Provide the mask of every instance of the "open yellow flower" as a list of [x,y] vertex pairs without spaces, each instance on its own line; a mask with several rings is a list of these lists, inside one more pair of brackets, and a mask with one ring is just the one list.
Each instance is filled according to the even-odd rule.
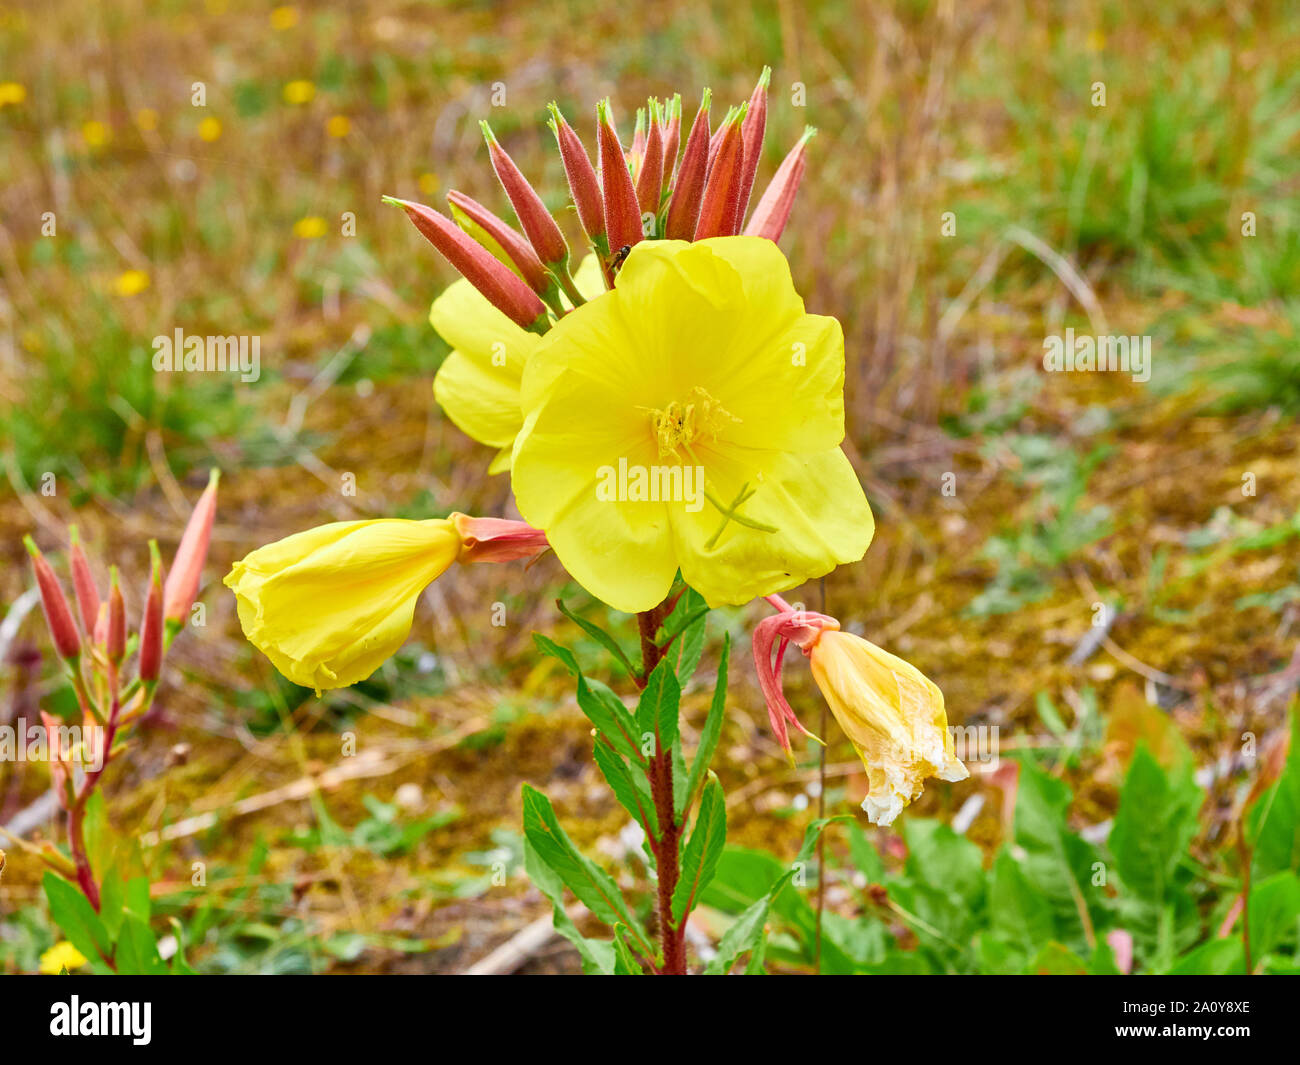
[[[432,303],[429,322],[453,349],[436,374],[434,385],[435,399],[456,426],[475,440],[499,450],[488,470],[493,473],[509,470],[512,446],[523,421],[520,405],[520,382],[523,369],[543,338],[520,327],[492,304],[466,278],[455,281]],[[573,277],[581,294],[592,299],[605,289],[598,258],[590,254]]]
[[808,650],[812,673],[837,722],[853,743],[867,771],[870,789],[861,806],[873,824],[887,825],[922,792],[927,777],[953,782],[967,778],[968,770],[956,756],[940,689],[909,663],[852,634],[824,628]]
[[647,241],[634,246],[612,290],[562,318],[538,343],[522,374],[523,428],[514,447],[512,480],[520,510],[531,524],[543,528],[564,567],[593,594],[622,611],[652,609],[666,597],[677,571],[713,605],[734,604],[791,587],[863,556],[874,530],[872,515],[852,467],[839,447],[843,434],[843,334],[835,318],[806,314],[783,255],[772,241],[751,237],[724,237],[697,242]]
[[46,975],[58,975],[66,969],[70,972],[87,964],[87,960],[73,944],[65,940],[56,944],[41,955],[39,962],[39,973]]
[[463,544],[453,519],[412,520],[382,519],[332,523],[291,536],[256,550],[234,565],[224,582],[237,596],[239,620],[246,636],[291,681],[317,690],[345,687],[368,677],[404,643],[411,629],[416,603],[422,590],[455,562]]

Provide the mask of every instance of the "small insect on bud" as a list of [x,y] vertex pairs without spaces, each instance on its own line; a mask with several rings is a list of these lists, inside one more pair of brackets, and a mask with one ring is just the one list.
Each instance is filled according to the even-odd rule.
[[140,629],[139,679],[146,684],[156,682],[159,676],[163,651],[163,596],[161,559],[156,541],[150,540],[151,578]]
[[69,527],[70,545],[69,558],[74,590],[85,634],[91,634],[97,616],[100,602],[98,592],[87,557],[82,547],[77,526],[73,525]]
[[634,245],[643,238],[642,222],[636,192],[617,132],[612,123],[609,103],[607,99],[597,106],[599,160],[604,197],[606,230],[611,250]]
[[541,334],[550,326],[545,305],[522,279],[466,234],[451,220],[427,206],[384,196],[384,202],[401,207],[422,235],[492,304],[523,328]]
[[25,536],[23,541],[29,553],[36,578],[46,622],[57,652],[62,659],[69,660],[77,658],[80,652],[80,637],[68,602],[56,576],[30,536]]

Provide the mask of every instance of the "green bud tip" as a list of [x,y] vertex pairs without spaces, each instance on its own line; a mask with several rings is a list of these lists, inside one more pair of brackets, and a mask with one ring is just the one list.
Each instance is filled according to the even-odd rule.
[[497,140],[489,124],[486,120],[480,120],[480,127],[489,146],[498,146]]
[[157,541],[152,538],[149,542],[152,576],[152,580],[156,583],[160,581],[161,577],[161,556]]
[[42,556],[32,537],[28,534],[23,536],[23,543],[29,553],[33,559],[40,559]]
[[119,569],[115,564],[110,567],[110,590],[118,590],[119,586]]
[[711,104],[711,98],[712,94],[710,88],[707,87],[703,90],[701,103],[699,111],[707,113],[709,111]]
[[765,90],[769,88],[771,76],[771,67],[765,65],[760,75],[758,85]]
[[807,125],[801,137],[801,143],[805,144],[813,138],[818,132],[817,128],[811,125]]
[[208,487],[213,487],[217,485],[220,478],[221,472],[219,468],[211,468],[209,476]]

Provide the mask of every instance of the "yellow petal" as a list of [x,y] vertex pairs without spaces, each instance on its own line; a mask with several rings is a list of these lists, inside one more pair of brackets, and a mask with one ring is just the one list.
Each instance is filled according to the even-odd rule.
[[344,687],[367,678],[406,641],[420,592],[455,561],[461,543],[450,520],[415,521],[382,519],[331,524],[297,534],[259,549],[234,565],[224,582],[236,593],[240,622],[246,636],[291,681],[317,690]]
[[956,756],[953,739],[948,730],[942,692],[914,666],[859,637],[838,631],[823,631],[811,651],[810,663],[814,679],[826,698],[836,720],[853,743],[866,768],[870,789],[861,806],[874,824],[887,825],[923,791],[924,781],[931,776],[950,782],[967,778],[968,770]]
[[61,941],[43,953],[39,961],[39,973],[49,975],[58,975],[65,969],[71,971],[87,964],[87,960],[69,941]]

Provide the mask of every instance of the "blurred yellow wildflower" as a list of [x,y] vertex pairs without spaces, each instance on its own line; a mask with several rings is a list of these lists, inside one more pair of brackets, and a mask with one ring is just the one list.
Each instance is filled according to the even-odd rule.
[[332,138],[339,139],[346,137],[350,131],[351,125],[349,118],[343,115],[334,115],[327,120],[326,127],[327,135]]
[[842,331],[834,318],[806,314],[777,244],[763,238],[736,236],[694,242],[645,241],[632,248],[613,289],[561,318],[541,340],[522,372],[521,404],[525,422],[514,446],[512,483],[520,510],[529,523],[544,530],[562,565],[592,594],[625,613],[652,609],[666,597],[677,572],[712,605],[735,604],[789,588],[863,556],[874,531],[872,515],[853,468],[839,446],[844,436]]
[[47,975],[58,975],[65,969],[71,971],[87,964],[87,960],[69,941],[61,941],[42,954],[39,961],[39,973]]
[[246,636],[290,681],[317,690],[345,687],[368,677],[407,640],[417,600],[425,588],[456,561],[463,542],[452,519],[412,520],[378,519],[333,523],[299,533],[256,550],[237,563],[223,581],[237,596],[239,621]]
[[288,104],[301,105],[308,103],[314,98],[316,90],[312,81],[299,79],[287,83],[283,89],[283,98]]
[[328,227],[326,220],[318,216],[308,216],[298,220],[293,227],[293,235],[300,239],[318,239],[326,234]]
[[275,7],[270,13],[269,20],[273,30],[287,30],[297,25],[299,21],[299,12],[296,7],[288,5]]
[[838,724],[851,740],[866,769],[870,788],[861,806],[872,823],[886,826],[923,791],[924,781],[931,776],[947,781],[965,780],[969,773],[955,753],[953,738],[948,729],[942,691],[911,664],[854,635],[826,628],[816,638],[808,652],[813,677],[826,699]]
[[114,288],[118,295],[125,297],[132,297],[144,291],[150,287],[151,279],[147,272],[136,269],[130,269],[117,276],[114,282]]
[[136,125],[140,130],[148,132],[156,129],[159,122],[159,115],[153,108],[141,108],[136,113],[134,117]]
[[441,187],[441,182],[439,176],[433,173],[422,173],[417,180],[418,187],[423,195],[427,196],[431,196],[438,192]]
[[14,82],[0,82],[0,107],[22,104],[26,98],[26,89],[22,84]]
[[206,117],[199,123],[198,130],[198,135],[200,139],[206,142],[213,142],[219,139],[222,133],[222,125],[219,119],[212,117]]
[[111,139],[111,129],[104,123],[97,120],[89,120],[83,124],[81,132],[83,140],[89,147],[96,148],[104,146]]

